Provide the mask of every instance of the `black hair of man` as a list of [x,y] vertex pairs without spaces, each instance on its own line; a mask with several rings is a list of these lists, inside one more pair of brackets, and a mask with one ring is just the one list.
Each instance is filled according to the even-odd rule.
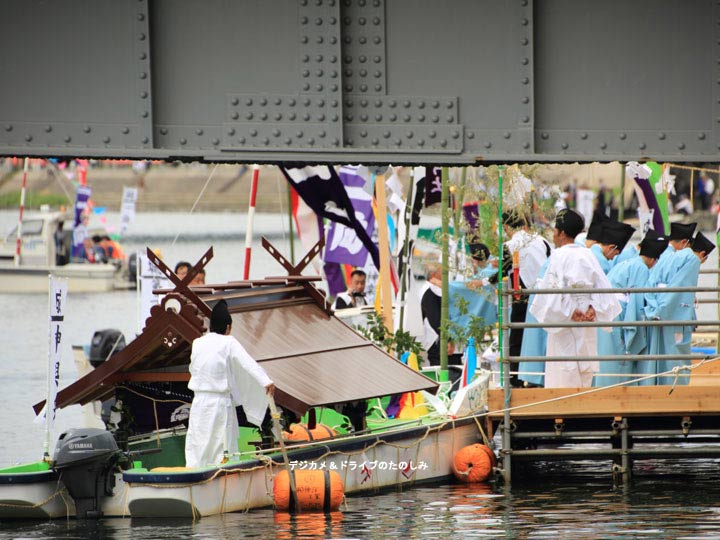
[[223,335],[226,333],[227,327],[232,325],[232,320],[227,303],[223,298],[213,307],[210,319],[210,331],[219,334]]
[[192,266],[189,262],[185,261],[179,261],[175,266],[174,271],[177,275],[178,270],[181,268],[186,267],[189,271]]
[[502,220],[503,224],[513,229],[520,229],[524,227],[529,226],[527,219],[519,212],[515,210],[512,210],[502,213]]
[[360,269],[355,268],[351,273],[351,277],[356,276],[366,277],[366,272]]
[[472,259],[477,261],[482,262],[489,260],[490,256],[490,250],[485,244],[481,243],[470,243],[468,246]]
[[569,237],[573,239],[584,229],[584,219],[582,215],[571,209],[563,209],[557,213],[555,221],[554,228],[564,233]]
[[665,236],[659,236],[654,230],[649,230],[639,245],[640,247],[640,255],[652,258],[653,259],[659,259],[660,255],[666,250],[670,240]]
[[611,220],[604,213],[597,210],[593,211],[593,217],[587,232],[586,239],[598,242],[601,242],[600,237],[602,233],[602,225],[606,222]]

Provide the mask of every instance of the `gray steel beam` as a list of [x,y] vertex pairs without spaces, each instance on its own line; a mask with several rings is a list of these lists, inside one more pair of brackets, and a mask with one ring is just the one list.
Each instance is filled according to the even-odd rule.
[[643,160],[720,162],[720,6],[710,0],[452,0],[273,0],[269,2],[208,0],[5,0],[0,25],[0,155],[155,158],[216,161],[279,162],[445,163]]

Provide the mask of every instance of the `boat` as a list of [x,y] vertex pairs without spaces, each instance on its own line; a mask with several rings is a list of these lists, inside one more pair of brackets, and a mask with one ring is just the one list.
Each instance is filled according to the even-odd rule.
[[[287,441],[287,459],[292,470],[336,471],[342,478],[345,495],[447,480],[452,476],[453,455],[462,447],[482,440],[488,377],[482,377],[458,393],[460,399],[450,408],[436,395],[441,384],[395,359],[332,314],[330,305],[314,283],[321,278],[301,275],[302,265],[293,266],[270,248],[289,275],[192,287],[179,278],[150,250],[147,255],[176,285],[151,312],[140,335],[56,395],[56,408],[78,404],[86,406],[111,398],[117,399],[114,409],[121,412],[116,431],[94,428],[77,428],[61,435],[51,459],[0,470],[0,518],[64,517],[95,518],[102,516],[197,518],[273,505],[273,485],[278,472],[287,468],[280,450],[252,428],[240,427],[240,452],[217,466],[189,469],[184,466],[184,440],[189,409],[187,392],[188,367],[192,341],[203,334],[212,306],[221,299],[226,300],[233,320],[232,333],[276,382],[275,401],[287,414],[312,426],[328,423],[335,435],[303,442]],[[426,413],[411,419],[387,418],[383,407],[389,396],[421,391],[431,405]],[[213,256],[210,249],[188,275],[198,270]],[[34,406],[38,413],[45,404],[41,402]]]
[[[134,267],[129,261],[112,260],[108,262],[95,263],[70,261],[66,264],[57,264],[55,234],[60,224],[72,223],[73,217],[69,211],[53,211],[46,207],[37,212],[28,212],[22,219],[22,247],[19,261],[16,255],[17,227],[13,228],[9,233],[0,240],[0,293],[44,293],[48,291],[48,274],[68,279],[68,290],[73,293],[104,292],[120,289],[135,288],[136,279]],[[64,241],[69,247],[72,234],[71,230],[64,230]],[[90,231],[94,234],[103,231]]]

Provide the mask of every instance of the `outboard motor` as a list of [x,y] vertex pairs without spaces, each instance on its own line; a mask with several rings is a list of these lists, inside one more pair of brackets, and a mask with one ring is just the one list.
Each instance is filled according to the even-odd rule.
[[77,519],[97,519],[102,517],[101,501],[103,497],[112,495],[115,484],[114,470],[118,460],[122,455],[111,433],[97,428],[86,428],[82,429],[72,429],[63,433],[58,440],[53,459],[54,463],[53,468],[57,473],[75,502]]
[[128,257],[128,265],[127,263],[128,271],[128,280],[132,283],[136,284],[137,280],[137,253],[133,251]]
[[119,330],[113,329],[105,329],[96,331],[93,336],[90,344],[89,361],[93,367],[97,367],[109,357],[111,351],[114,353],[118,352],[125,348],[125,339],[123,335]]

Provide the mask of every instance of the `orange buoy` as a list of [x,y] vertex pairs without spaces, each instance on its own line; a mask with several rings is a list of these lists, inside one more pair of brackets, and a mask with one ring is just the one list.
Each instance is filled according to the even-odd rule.
[[493,464],[491,456],[492,450],[484,445],[478,443],[464,447],[457,452],[453,459],[453,472],[456,478],[462,482],[483,482],[489,477],[492,471]]
[[327,439],[335,436],[336,434],[335,430],[323,424],[317,424],[315,429],[309,430],[306,424],[292,424],[289,431],[284,431],[283,434],[285,439],[289,441],[311,441]]
[[[322,470],[296,470],[291,472],[295,478],[298,502],[301,512],[329,512],[338,510],[343,499],[344,495],[342,479],[336,471]],[[273,488],[273,494],[276,510],[295,512],[295,505],[290,488],[290,478],[287,470],[281,470],[275,478]]]
[[482,444],[481,445],[482,449],[487,453],[490,458],[491,462],[491,465],[493,468],[497,466],[497,458],[494,452],[489,446]]

